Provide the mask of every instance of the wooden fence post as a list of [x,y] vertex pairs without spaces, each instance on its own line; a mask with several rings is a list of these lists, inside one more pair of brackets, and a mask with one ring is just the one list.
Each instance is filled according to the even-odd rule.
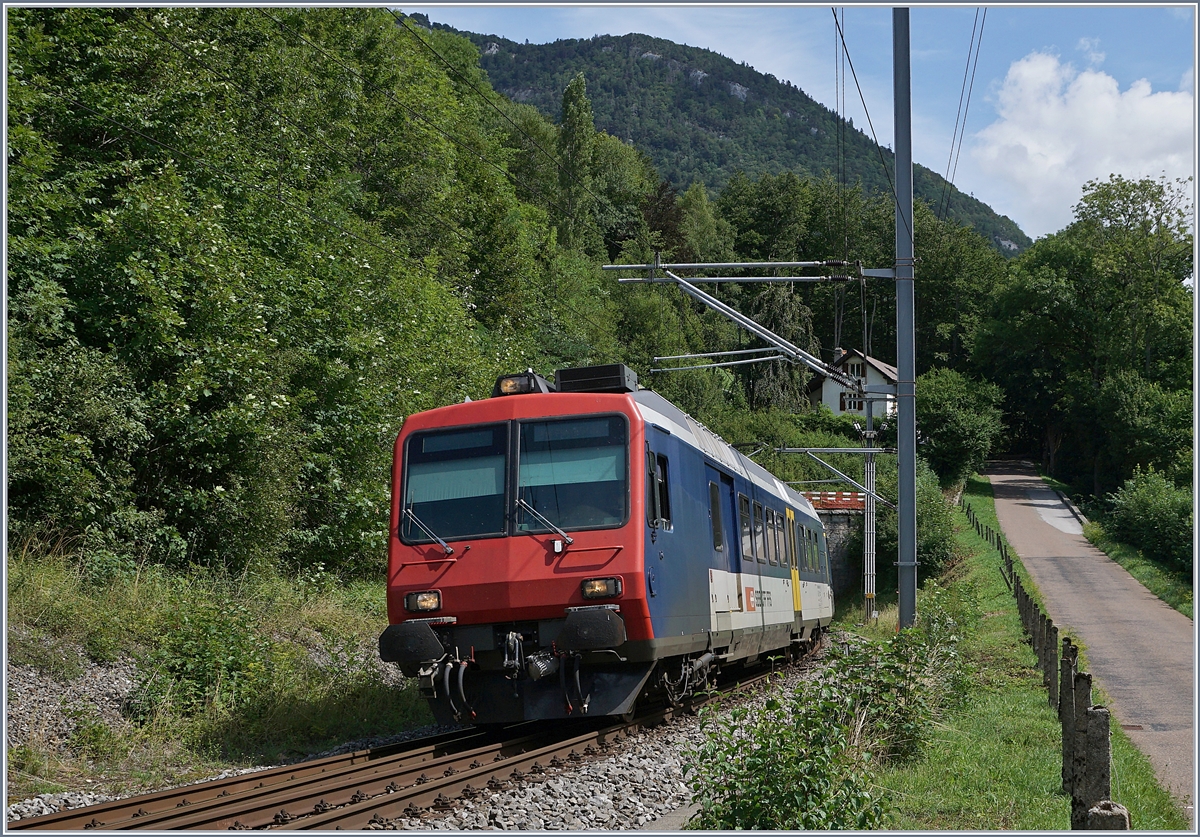
[[1111,794],[1110,781],[1110,713],[1102,706],[1088,707],[1087,713],[1086,768],[1082,788],[1081,799],[1085,809],[1089,810],[1103,800],[1108,800]]
[[1088,806],[1083,805],[1082,793],[1087,771],[1087,736],[1088,722],[1087,711],[1091,704],[1091,674],[1076,672],[1074,679],[1074,729],[1072,753],[1072,767],[1071,786],[1072,790],[1071,821],[1071,830],[1083,830],[1086,826]]
[[1076,651],[1069,637],[1064,637],[1062,656],[1060,663],[1059,716],[1062,729],[1062,791],[1068,795],[1072,793],[1073,748],[1074,730],[1074,683]]
[[1049,691],[1048,701],[1051,708],[1057,710],[1058,704],[1059,681],[1057,677],[1059,667],[1058,656],[1058,630],[1051,620],[1048,626],[1049,633],[1046,641],[1047,653],[1047,663],[1045,669],[1045,674]]

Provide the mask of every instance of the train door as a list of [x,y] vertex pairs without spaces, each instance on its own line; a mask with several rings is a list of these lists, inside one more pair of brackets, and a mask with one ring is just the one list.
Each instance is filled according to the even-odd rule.
[[705,469],[711,556],[709,563],[709,588],[714,630],[728,630],[731,626],[729,613],[742,610],[742,599],[738,575],[739,567],[737,523],[734,514],[736,499],[732,478],[706,464]]
[[796,530],[796,521],[793,509],[786,508],[786,549],[792,583],[793,610],[798,614],[802,612],[800,590],[800,582],[798,570]]

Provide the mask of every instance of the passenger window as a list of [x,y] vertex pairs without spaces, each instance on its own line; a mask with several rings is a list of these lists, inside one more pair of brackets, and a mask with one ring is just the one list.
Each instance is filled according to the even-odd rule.
[[754,510],[754,539],[756,552],[756,556],[759,562],[765,563],[767,559],[766,552],[766,544],[764,527],[763,508],[761,504],[756,501],[753,506]]
[[787,567],[787,554],[785,538],[785,517],[781,514],[776,512],[775,527],[776,548],[780,566]]
[[742,557],[746,560],[754,560],[752,537],[750,502],[748,498],[743,495],[739,495],[739,515]]
[[764,508],[767,547],[766,551],[768,562],[773,565],[777,564],[777,556],[775,548],[774,534],[775,526],[775,512],[769,508]]
[[810,530],[810,567],[812,572],[819,572],[819,554],[818,537],[815,531]]
[[796,569],[795,530],[795,518],[788,518],[786,528],[786,542],[788,565],[790,569]]
[[773,563],[784,564],[785,558],[781,537],[782,531],[782,516],[777,512],[772,512],[771,521],[771,531],[772,545],[770,550]]
[[713,547],[715,551],[723,551],[723,535],[719,486],[715,483],[710,481],[709,486],[710,514]]

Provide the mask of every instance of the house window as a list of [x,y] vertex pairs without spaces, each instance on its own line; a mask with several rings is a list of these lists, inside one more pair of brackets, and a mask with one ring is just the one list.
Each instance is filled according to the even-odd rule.
[[[864,361],[855,359],[846,361],[844,368],[846,374],[866,384],[865,366]],[[851,397],[852,393],[843,391],[841,398],[841,410],[862,412],[865,408],[862,400]]]

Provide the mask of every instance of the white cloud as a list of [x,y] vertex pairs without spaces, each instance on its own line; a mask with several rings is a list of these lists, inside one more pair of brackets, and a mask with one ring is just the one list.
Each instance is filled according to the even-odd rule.
[[1072,221],[1072,210],[1086,181],[1116,173],[1129,177],[1157,176],[1184,177],[1191,175],[1194,137],[1192,94],[1190,90],[1153,92],[1147,80],[1138,80],[1122,93],[1115,78],[1096,70],[1077,71],[1051,54],[1034,52],[1012,64],[995,97],[1000,118],[976,134],[972,155],[982,173],[1006,185],[1013,196],[1006,213],[1019,219],[1027,233],[1036,236],[1058,231]]
[[1091,67],[1096,67],[1103,63],[1106,56],[1103,52],[1099,51],[1100,39],[1083,37],[1078,42],[1077,49],[1085,53]]

